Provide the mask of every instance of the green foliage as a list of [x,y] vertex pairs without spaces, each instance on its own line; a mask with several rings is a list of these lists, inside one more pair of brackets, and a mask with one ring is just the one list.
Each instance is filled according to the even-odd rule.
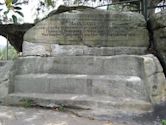
[[[19,19],[18,21],[18,17],[20,19],[24,17],[23,12],[22,14],[22,9],[21,5],[27,3],[27,1],[26,0],[20,1],[22,0],[5,0],[5,2],[4,3],[0,3],[0,6],[3,6],[3,9],[0,9],[0,24],[5,23],[18,23]],[[39,0],[40,2],[41,3],[42,3],[39,8],[41,8],[41,5],[45,5],[46,7],[50,6],[54,7],[54,0],[44,0],[44,2],[43,2]]]
[[[8,49],[8,58],[9,60],[17,58],[18,55],[17,54],[16,50],[11,46],[9,46]],[[2,49],[0,49],[0,60],[4,60],[7,59],[7,51],[6,47]]]
[[12,15],[13,22],[16,24],[17,22],[17,17],[14,15]]
[[138,11],[139,10],[139,6],[138,3],[124,3],[126,4],[122,4],[112,5],[108,6],[108,10],[113,11],[120,11],[118,12],[127,11]]
[[162,125],[166,125],[166,120],[162,120],[161,123]]
[[24,17],[23,13],[19,12],[21,11],[16,11],[14,12],[18,14],[22,17]]
[[[5,0],[5,4],[8,9],[13,9],[13,8],[17,10],[21,10],[21,8],[16,5],[20,5],[25,3],[23,2],[19,2],[19,0]],[[53,6],[53,0],[45,0],[45,3],[49,6]],[[2,3],[1,2],[1,4],[2,4]]]
[[[23,13],[21,12],[22,8],[18,5],[24,4],[22,3],[24,2],[20,3],[19,0],[5,0],[5,3],[1,3],[0,6],[4,6],[3,8],[5,9],[1,9],[0,11],[1,13],[1,17],[0,22],[3,23],[1,22],[9,23],[13,22],[14,23],[18,23],[18,19],[17,19],[20,15],[20,17],[24,17]],[[4,8],[5,7],[6,5],[6,8]]]
[[53,0],[45,0],[45,4],[46,2],[48,6],[53,6]]
[[63,112],[65,111],[64,105],[62,104],[58,107],[58,111]]
[[21,101],[20,99],[21,106],[27,108],[32,107],[34,103],[33,100],[29,99],[22,99]]
[[111,5],[113,6],[108,6],[108,10],[111,11],[122,11],[122,6],[120,5]]

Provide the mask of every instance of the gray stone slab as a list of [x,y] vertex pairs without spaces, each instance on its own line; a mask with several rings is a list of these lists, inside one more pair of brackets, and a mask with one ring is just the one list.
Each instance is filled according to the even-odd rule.
[[[19,75],[26,76],[30,76],[29,78],[25,77],[17,80],[17,77],[14,85],[12,81],[10,83],[10,92],[14,92],[14,89],[20,92],[47,92],[47,93],[55,91],[59,93],[72,93],[93,95],[102,94],[111,95],[116,97],[120,96],[125,97],[129,96],[135,98],[144,99],[148,99],[153,102],[157,103],[165,100],[165,87],[166,82],[164,77],[160,77],[162,79],[155,79],[157,80],[154,84],[150,79],[149,81],[150,76],[154,76],[154,80],[157,73],[161,73],[163,75],[163,70],[157,58],[152,55],[137,56],[133,55],[121,55],[117,56],[67,56],[45,57],[23,57],[16,60],[14,67],[15,71],[15,75]],[[159,95],[155,97],[151,96],[153,87],[157,82],[160,89]],[[104,76],[103,78],[99,77],[97,79],[92,76]],[[126,76],[134,76],[127,81],[128,77]],[[110,76],[118,76],[117,79]],[[123,85],[127,86],[125,90]],[[108,75],[110,78],[104,77]],[[104,84],[100,88],[100,84]],[[124,90],[121,94],[120,90]],[[39,76],[35,75],[35,74],[39,74]],[[34,75],[29,75],[33,73]],[[36,83],[36,86],[33,84]],[[156,101],[152,101],[156,99]]]
[[141,73],[143,66],[141,62],[143,62],[143,58],[140,56],[124,55],[120,55],[118,56],[66,56],[46,57],[32,57],[20,58],[16,60],[15,66],[17,70],[17,74],[40,73],[59,74],[78,74],[97,75],[114,75],[139,76],[141,77]]
[[147,56],[142,56],[143,58],[144,72],[146,76],[147,77],[148,77],[155,74],[156,73],[162,73],[163,71],[163,69],[158,59],[156,59],[158,58],[152,55],[145,55]]
[[[148,32],[146,28],[146,22],[143,16],[137,13],[125,12],[110,12],[102,10],[88,9],[83,10],[78,10],[57,14],[51,16],[38,23],[33,27],[25,33],[24,38],[23,51],[24,55],[41,55],[45,54],[50,55],[53,51],[53,56],[55,52],[54,48],[56,44],[59,45],[76,45],[92,47],[148,47],[149,43],[149,38]],[[75,53],[81,54],[83,50],[76,49]],[[40,48],[36,50],[35,48]],[[65,48],[64,51],[65,54]],[[68,52],[71,53],[71,51]]]
[[[157,58],[152,55],[119,55],[115,56],[67,56],[45,57],[38,57],[34,56],[24,57],[18,58],[15,62],[12,68],[10,76],[10,84],[9,89],[11,90],[8,96],[5,96],[2,101],[11,104],[17,104],[23,99],[32,99],[38,103],[36,104],[43,104],[43,106],[57,104],[72,106],[80,106],[83,108],[92,108],[94,107],[112,109],[122,109],[121,113],[125,111],[126,115],[136,111],[147,111],[146,109],[151,106],[151,102],[154,105],[166,100],[165,95],[165,90],[166,84],[162,68]],[[53,94],[54,90],[58,92]],[[15,78],[15,84],[13,81]],[[145,104],[150,104],[150,106]]]
[[12,61],[0,61],[0,99],[3,98],[8,95],[9,91],[9,86],[8,88],[9,84],[9,77],[11,73],[11,70],[13,66],[14,62]]
[[147,98],[144,86],[145,87],[142,80],[138,77],[134,76],[120,76],[100,75],[68,75],[58,74],[54,75],[46,74],[32,74],[28,75],[19,75],[15,77],[14,92],[31,93],[44,93],[71,94],[84,94],[92,96],[98,96],[103,95],[117,98],[121,97],[128,98],[128,97],[137,99],[148,100],[148,96]]
[[126,54],[129,55],[143,55],[146,53],[147,49],[147,47],[90,47],[83,45],[60,45],[56,44],[38,43],[32,43],[25,41],[24,40],[23,47],[23,56],[45,56],[43,55],[52,56],[59,56],[57,55],[64,56],[100,56],[110,56]]

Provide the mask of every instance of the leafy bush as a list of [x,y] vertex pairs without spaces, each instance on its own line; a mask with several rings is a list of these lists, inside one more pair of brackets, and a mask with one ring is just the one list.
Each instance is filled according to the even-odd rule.
[[161,121],[162,125],[166,125],[166,120],[163,120]]
[[22,8],[19,6],[25,2],[21,2],[18,0],[6,0],[2,3],[0,3],[1,8],[2,8],[4,9],[0,9],[0,14],[1,12],[0,17],[0,23],[18,23],[18,16],[19,18],[21,17],[23,18],[24,16],[22,12],[21,13]]
[[[18,57],[16,50],[11,46],[9,46],[8,49],[8,58],[9,60],[14,59]],[[0,49],[0,60],[4,60],[7,59],[7,51],[6,47],[2,49]]]

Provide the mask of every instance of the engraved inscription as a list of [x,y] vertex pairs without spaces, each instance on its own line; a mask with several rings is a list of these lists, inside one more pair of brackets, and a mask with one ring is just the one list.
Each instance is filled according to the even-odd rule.
[[29,31],[24,35],[24,40],[29,41],[35,43],[46,43],[50,44],[69,45],[79,45],[96,46],[100,47],[101,46],[111,46],[113,47],[118,45],[123,46],[144,46],[144,42],[149,41],[146,37],[148,32],[147,31],[145,27],[145,23],[144,19],[139,17],[138,15],[127,13],[112,13],[104,11],[97,10],[93,10],[93,12],[91,12],[91,10],[83,11],[77,11],[67,12],[51,16],[44,20],[38,23]]
[[[67,14],[60,17],[61,22],[60,23],[59,18],[54,18],[56,17],[51,18],[49,24],[44,24],[39,26],[36,30],[42,30],[41,35],[45,37],[60,37],[64,36],[65,37],[70,37],[67,39],[71,40],[75,40],[76,36],[82,39],[87,38],[85,39],[94,40],[92,39],[98,40],[93,37],[99,37],[104,39],[103,37],[109,36],[110,37],[112,36],[117,37],[121,36],[122,37],[127,37],[127,35],[136,35],[132,33],[126,34],[126,29],[130,27],[127,26],[122,24],[118,24],[114,16],[114,18],[109,17],[108,15],[98,14],[97,15],[93,14],[84,14],[80,16],[79,16],[75,14]],[[126,18],[124,19],[123,17],[123,21],[124,21],[128,20]]]

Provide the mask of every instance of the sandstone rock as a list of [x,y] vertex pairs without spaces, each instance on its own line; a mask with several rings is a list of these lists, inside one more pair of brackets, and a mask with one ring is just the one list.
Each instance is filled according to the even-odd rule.
[[160,73],[163,72],[163,67],[162,69],[161,65],[159,61],[155,56],[151,55],[145,55],[147,56],[143,56],[144,60],[144,64],[142,65],[145,65],[145,70],[144,68],[145,74],[146,76],[150,76],[156,73]]
[[162,102],[166,101],[166,80],[164,75],[163,70],[160,64],[160,63],[157,58],[151,55],[147,55],[149,56],[144,56],[144,67],[145,75],[144,73],[145,77],[144,75],[146,89],[150,99],[153,104],[160,104]]
[[28,56],[32,55],[35,56],[39,56],[50,55],[51,53],[51,48],[50,44],[42,43],[43,44],[39,43],[36,43],[36,44],[29,42],[24,41],[22,47],[23,45],[23,54],[24,56]]
[[155,14],[150,18],[150,24],[151,22],[152,29],[157,29],[161,28],[166,27],[166,10],[162,10],[162,11]]
[[[146,27],[146,23],[143,17],[139,14],[127,12],[125,13],[111,13],[99,10],[86,9],[81,11],[75,10],[54,15],[40,22],[26,33],[24,37],[23,54],[29,57],[22,57],[16,60],[12,70],[11,71],[15,74],[10,78],[10,94],[5,98],[8,104],[20,104],[22,99],[30,99],[39,105],[44,106],[57,105],[77,108],[99,110],[104,108],[116,113],[108,116],[116,117],[118,113],[122,116],[126,116],[137,115],[144,112],[148,112],[152,110],[152,105],[159,104],[163,101],[166,101],[166,82],[161,65],[157,58],[152,55],[141,55],[145,53],[143,51],[148,45],[148,33]],[[37,57],[37,56],[45,55],[50,57]],[[162,46],[159,47],[163,49]]]
[[162,28],[161,28],[157,30],[154,30],[154,37],[155,43],[157,50],[166,52],[166,27]]
[[7,96],[9,92],[9,82],[7,81],[2,81],[4,82],[0,84],[0,101],[1,103],[1,99]]
[[165,57],[166,53],[166,10],[162,10],[161,12],[154,14],[152,18],[151,17],[149,21],[150,23],[152,32],[151,30],[152,33],[153,31],[153,38],[155,46],[155,49],[157,49],[157,54],[158,58],[159,58],[164,70],[165,76],[166,74],[166,55]]
[[50,56],[85,56],[110,56],[126,54],[131,55],[143,55],[146,53],[147,49],[147,47],[90,47],[83,45],[61,45],[55,44],[37,43],[32,43],[24,41],[23,46],[24,50],[23,52],[23,56],[45,56],[43,55]]
[[153,74],[152,76],[147,77],[147,82],[149,87],[147,87],[147,89],[149,88],[149,95],[150,99],[153,104],[159,104],[166,101],[166,82],[165,77],[163,73],[155,73],[157,74]]
[[[70,12],[66,12],[54,15],[51,16],[40,22],[35,26],[28,31],[27,32],[24,37],[24,41],[36,44],[48,44],[69,45],[81,45],[93,47],[147,47],[148,45],[148,33],[146,27],[146,23],[143,16],[137,13],[125,12],[120,13],[114,12],[112,13],[100,10],[94,10],[84,9],[86,10],[78,11],[80,10],[75,10]],[[26,44],[24,44],[23,48],[23,52],[27,50]],[[51,49],[51,51],[55,51],[53,50]],[[41,50],[45,51],[44,49]]]
[[162,47],[161,49],[165,48],[166,44],[166,42],[164,42],[166,39],[166,10],[162,10],[162,11],[153,15],[154,16],[150,18],[149,22],[151,26],[152,31],[153,29],[154,35],[154,39],[157,45],[157,46],[159,50],[161,46]]
[[96,97],[100,95],[107,96],[115,98],[130,98],[139,99],[150,102],[154,104],[158,104],[163,101],[165,101],[166,90],[166,82],[161,65],[157,58],[152,55],[137,56],[135,55],[118,55],[116,56],[66,56],[44,57],[33,57],[35,56],[24,57],[17,59],[14,66],[16,70],[15,75],[16,75],[13,80],[15,84],[13,90],[17,93],[32,93],[69,94],[84,95],[92,96]]
[[2,65],[0,65],[0,99],[8,95],[9,91],[9,85],[8,87],[9,83],[9,77],[11,70],[13,66],[13,61],[9,61],[5,62],[0,62],[0,64],[4,64]]
[[[10,84],[9,85],[10,93],[4,97],[7,104],[22,104],[21,99],[29,100],[33,100],[34,104],[44,106],[48,106],[52,105],[57,106],[65,105],[67,107],[71,107],[85,109],[91,109],[97,111],[101,109],[105,110],[107,109],[112,111],[110,112],[116,112],[115,114],[106,114],[106,116],[113,117],[117,117],[117,113],[122,117],[126,116],[128,117],[142,113],[148,112],[152,110],[152,105],[159,104],[163,101],[165,101],[166,93],[166,81],[163,72],[163,70],[157,58],[152,55],[145,55],[141,56],[135,55],[119,55],[115,56],[66,56],[44,57],[30,56],[26,57],[22,57],[16,60],[11,72],[14,72],[14,77],[9,76]],[[3,91],[5,88],[3,85]],[[105,114],[99,114],[100,116]]]

